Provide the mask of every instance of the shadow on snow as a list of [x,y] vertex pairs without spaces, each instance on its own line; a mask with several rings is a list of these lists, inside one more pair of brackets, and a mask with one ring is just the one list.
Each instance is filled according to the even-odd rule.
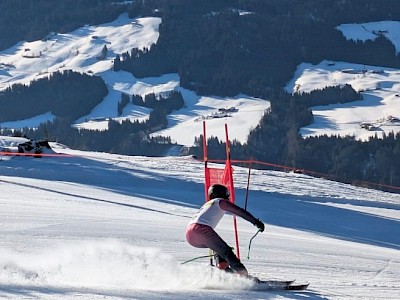
[[[381,206],[378,202],[363,202],[358,200],[340,199],[270,193],[258,191],[252,191],[248,207],[250,212],[255,212],[266,223],[283,227],[301,230],[350,241],[400,250],[400,222],[394,219],[344,208],[334,207],[323,203],[349,204],[367,207],[378,207],[390,209],[399,209],[400,205],[392,204],[385,204]],[[10,161],[13,168],[3,168],[0,163],[1,174],[7,176],[17,176],[56,181],[64,181],[95,186],[112,192],[186,207],[197,208],[204,203],[203,184],[184,180],[184,178],[175,178],[147,170],[131,169],[81,157],[37,159],[17,157]],[[33,187],[62,195],[71,196],[92,201],[97,201],[160,213],[188,218],[192,216],[181,215],[168,211],[158,210],[121,201],[89,197],[69,192],[59,191],[45,187]],[[245,191],[238,189],[236,199],[242,199]],[[11,183],[9,179],[1,181]]]

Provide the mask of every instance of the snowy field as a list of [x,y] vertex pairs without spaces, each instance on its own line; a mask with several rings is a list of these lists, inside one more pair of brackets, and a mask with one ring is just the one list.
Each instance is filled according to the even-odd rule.
[[[207,250],[190,247],[184,239],[185,228],[191,216],[203,203],[203,164],[190,157],[146,158],[77,151],[52,143],[54,151],[71,155],[39,158],[0,156],[0,298],[9,299],[241,299],[400,299],[400,203],[398,195],[360,188],[298,174],[253,170],[251,175],[248,210],[265,222],[267,229],[253,240],[249,259],[247,259],[249,242],[257,228],[238,218],[241,257],[250,273],[264,279],[296,279],[299,283],[310,282],[310,288],[304,292],[257,292],[249,290],[251,282],[211,271],[206,258],[182,265],[187,260],[208,254]],[[121,117],[117,117],[117,106],[121,92],[132,94],[161,93],[172,90],[181,90],[187,106],[170,116],[168,129],[157,134],[170,135],[178,144],[190,145],[202,131],[202,120],[222,108],[235,108],[229,117],[207,119],[207,134],[224,138],[223,124],[229,124],[229,137],[244,142],[250,129],[256,125],[270,102],[241,95],[232,98],[202,97],[180,87],[178,74],[166,74],[160,77],[139,79],[126,72],[112,72],[112,60],[116,55],[135,47],[147,47],[158,40],[159,18],[130,19],[124,14],[112,23],[81,28],[69,34],[56,34],[32,43],[22,42],[0,53],[0,91],[15,83],[25,83],[65,68],[102,76],[109,89],[109,94],[91,114],[76,120],[75,127],[104,130],[108,127],[104,118],[146,119],[150,111],[132,105],[127,107]],[[378,128],[377,134],[400,129],[397,123],[388,123],[388,116],[400,117],[400,71],[376,66],[362,66],[344,62],[324,61],[317,65],[301,64],[286,88],[290,92],[309,91],[327,86],[348,83],[363,93],[364,100],[348,104],[313,108],[316,123],[302,130],[302,135],[329,134],[353,134],[362,139],[367,138],[371,132],[359,129],[362,122],[370,122]],[[386,35],[398,48],[398,23],[378,22],[365,24],[348,24],[339,28],[348,39],[373,39],[377,30]],[[248,169],[234,167],[237,204],[244,206]],[[31,119],[0,124],[5,127],[35,126],[54,117],[50,112]],[[226,216],[217,229],[230,244],[234,245],[231,216]],[[15,147],[21,140],[0,137],[0,148]],[[96,59],[105,44],[109,50],[106,60]]]
[[[384,133],[392,132],[396,133],[400,132],[400,70],[384,67],[355,64],[348,62],[337,62],[325,60],[316,65],[305,63],[299,65],[292,80],[286,86],[287,91],[293,93],[301,93],[338,85],[350,84],[354,89],[362,94],[363,100],[342,104],[335,104],[324,106],[313,107],[314,123],[300,130],[301,136],[338,135],[342,136],[349,135],[361,140],[366,140],[370,137],[375,136],[382,137]],[[383,35],[393,43],[397,56],[400,52],[400,22],[394,21],[383,21],[359,24],[344,24],[337,27],[348,40],[360,41],[375,40],[378,36]]]
[[[122,71],[113,72],[113,61],[117,54],[128,52],[133,48],[149,48],[151,44],[156,43],[159,37],[158,28],[161,22],[160,18],[147,18],[129,19],[126,13],[113,22],[97,26],[85,26],[67,34],[53,34],[42,40],[31,42],[21,42],[9,49],[0,52],[0,91],[16,83],[28,84],[33,80],[48,76],[54,72],[70,69],[75,71],[99,76],[105,81],[109,93],[100,104],[93,109],[91,113],[76,120],[74,127],[95,130],[108,130],[108,119],[122,121],[127,119],[143,121],[149,119],[150,109],[130,104],[126,106],[122,115],[118,116],[117,108],[123,92],[129,95],[134,94],[144,96],[151,93],[160,94],[175,90],[181,92],[184,98],[185,104],[184,108],[168,116],[169,128],[154,134],[168,136],[178,144],[192,146],[195,140],[202,132],[202,119],[208,119],[209,127],[209,135],[217,136],[224,140],[223,124],[228,123],[232,131],[230,138],[245,142],[250,129],[257,126],[266,109],[271,105],[268,101],[243,95],[225,98],[200,96],[179,86],[180,80],[178,74],[166,74],[160,77],[136,78],[130,73]],[[50,112],[25,120],[17,120],[10,122],[0,123],[0,127],[7,128],[36,127],[41,123],[55,118]],[[107,57],[103,59],[98,59],[104,46],[108,48]],[[227,113],[228,117],[224,117],[219,110],[232,108],[232,112]]]
[[[191,91],[181,88],[179,74],[165,74],[159,77],[137,78],[124,71],[113,72],[113,60],[117,54],[128,52],[133,48],[147,48],[158,40],[159,35],[158,28],[163,20],[151,17],[134,19],[129,19],[125,13],[113,22],[97,26],[86,26],[66,34],[54,33],[39,41],[21,42],[10,48],[0,52],[0,91],[16,83],[28,84],[33,80],[47,76],[54,72],[69,69],[99,76],[106,82],[109,92],[102,102],[93,109],[91,113],[76,120],[74,127],[95,130],[108,130],[108,118],[120,121],[128,119],[143,121],[149,118],[150,109],[129,104],[124,110],[122,115],[118,117],[117,108],[122,93],[144,95],[151,93],[161,94],[173,90],[181,92],[185,102],[184,108],[171,114],[168,118],[168,128],[154,133],[154,135],[170,136],[173,142],[181,145],[192,146],[196,137],[202,133],[202,119],[207,120],[208,135],[216,136],[224,140],[223,125],[227,123],[230,129],[230,138],[245,143],[250,130],[257,126],[261,118],[270,105],[269,99],[258,99],[244,95],[222,98],[210,96],[200,96]],[[362,92],[363,101],[317,107],[312,108],[316,120],[313,124],[301,129],[300,133],[304,136],[328,134],[345,135],[353,135],[359,139],[365,140],[374,135],[381,136],[385,133],[400,131],[400,104],[400,70],[376,66],[357,65],[350,62],[323,61],[316,65],[312,65],[306,62],[300,64],[285,88],[289,92],[309,92],[313,90],[343,84],[351,84],[355,90]],[[385,35],[394,45],[397,52],[400,48],[400,22],[384,21],[364,24],[343,24],[337,28],[348,39],[365,41],[369,39],[374,39],[379,35]],[[55,118],[50,112],[25,120],[18,120],[0,124],[4,128],[37,127],[40,123]],[[108,49],[105,59],[98,60],[104,46]],[[360,127],[364,123],[369,123],[371,131]],[[219,109],[233,109],[224,116]]]
[[[133,157],[100,153],[75,151],[56,144],[51,145],[56,152],[70,154],[70,157],[0,157],[0,298],[9,299],[281,299],[400,299],[400,205],[398,195],[365,189],[298,174],[252,170],[247,209],[266,223],[266,230],[252,241],[250,255],[248,249],[250,239],[256,232],[256,227],[238,218],[241,258],[251,274],[267,279],[295,279],[299,282],[310,282],[310,288],[304,292],[258,292],[248,290],[251,284],[246,280],[210,271],[207,257],[182,265],[186,260],[208,254],[207,250],[193,248],[186,243],[184,236],[185,227],[192,215],[204,203],[203,164],[190,157],[167,157],[161,158]],[[248,169],[234,167],[237,204],[244,206]],[[230,245],[234,245],[232,216],[225,216],[217,229]],[[3,144],[10,143],[3,138]]]

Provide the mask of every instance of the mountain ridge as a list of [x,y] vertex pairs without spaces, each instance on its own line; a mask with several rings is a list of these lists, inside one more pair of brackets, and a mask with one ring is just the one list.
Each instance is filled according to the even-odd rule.
[[[382,161],[384,156],[392,158],[396,157],[398,148],[396,134],[398,128],[396,124],[387,128],[376,121],[389,116],[394,120],[398,119],[396,106],[384,106],[385,116],[364,119],[359,116],[352,123],[346,134],[358,132],[367,139],[372,141],[368,147],[346,136],[337,141],[335,135],[341,135],[341,123],[350,123],[345,119],[339,118],[334,113],[324,114],[326,107],[317,110],[310,107],[306,95],[296,94],[287,96],[266,81],[266,73],[262,73],[263,81],[251,80],[252,74],[245,72],[246,68],[240,68],[240,72],[232,72],[231,67],[238,68],[233,59],[240,62],[238,54],[242,53],[246,63],[251,61],[251,57],[259,59],[260,65],[264,64],[271,57],[267,53],[262,56],[259,47],[251,47],[252,41],[243,34],[236,34],[250,27],[253,21],[263,22],[258,16],[265,12],[265,8],[261,2],[248,3],[240,9],[227,8],[225,3],[220,3],[220,10],[212,14],[205,13],[215,4],[210,4],[197,11],[199,2],[194,1],[192,7],[175,0],[169,7],[162,0],[155,6],[156,2],[146,2],[144,6],[134,2],[132,6],[126,5],[131,14],[147,13],[150,17],[146,20],[163,20],[152,28],[158,27],[161,35],[156,38],[149,39],[147,43],[134,45],[121,43],[118,51],[105,34],[94,32],[95,27],[84,26],[76,32],[88,32],[93,30],[92,34],[86,36],[86,43],[96,47],[90,48],[90,58],[85,66],[88,74],[108,77],[109,81],[105,80],[109,93],[101,104],[92,110],[92,114],[71,120],[65,119],[53,121],[55,117],[48,111],[43,111],[36,124],[40,123],[38,130],[24,128],[24,134],[36,138],[60,139],[65,143],[77,148],[133,154],[163,155],[173,143],[182,144],[194,148],[193,153],[199,154],[198,138],[202,132],[201,123],[195,124],[194,120],[205,120],[209,123],[210,135],[218,138],[223,141],[223,125],[227,122],[232,131],[230,135],[235,142],[231,148],[236,158],[256,157],[261,160],[337,175],[346,174],[343,179],[347,182],[355,179],[382,180],[397,184],[399,180],[395,175],[386,175],[393,167]],[[296,7],[290,7],[285,15],[283,8],[287,3],[281,4],[272,4],[276,9],[276,20],[286,20],[281,27],[282,32],[288,33],[288,24],[300,24],[304,25],[290,31],[290,35],[275,36],[278,40],[282,38],[282,48],[289,39],[296,45],[295,32],[300,38],[303,34],[301,30],[314,23],[323,24],[322,28],[329,28],[326,38],[335,37],[330,43],[337,43],[337,53],[327,52],[326,45],[317,45],[306,36],[307,40],[302,56],[310,68],[321,68],[318,58],[328,54],[334,57],[343,57],[342,48],[350,50],[348,57],[367,62],[379,61],[391,65],[396,65],[395,47],[390,40],[390,32],[384,27],[371,28],[361,23],[358,28],[367,27],[374,40],[365,40],[361,43],[347,38],[336,28],[339,20],[352,20],[345,12],[336,19],[330,15],[321,16],[332,8],[327,7],[326,11],[316,10],[311,18],[302,10],[291,15]],[[360,84],[363,79],[365,85],[377,90],[369,92],[358,88],[359,84],[353,84],[355,79],[342,80],[338,76],[349,74],[349,70],[362,66],[348,63],[343,64],[336,60],[328,60],[329,64],[342,64],[340,68],[330,74],[331,78],[337,76],[337,82],[333,84],[331,79],[321,86],[328,90],[318,94],[318,89],[311,100],[315,102],[318,97],[329,94],[332,107],[340,108],[343,103],[358,100],[361,94],[370,97],[359,103],[365,107],[373,97],[384,103],[375,96],[390,87],[394,93],[397,85],[388,86],[389,82],[382,79],[370,80],[371,76],[380,76],[371,72],[359,73],[352,76],[366,76],[357,80]],[[170,90],[176,90],[180,92],[187,103],[187,107],[167,115],[153,112],[144,107],[136,107],[128,102],[122,109],[122,115],[118,115],[126,96],[130,97],[137,92],[142,95],[153,94],[157,97]],[[204,50],[202,40],[197,40],[198,50],[185,43],[176,43],[176,39],[186,31],[179,32],[172,30],[184,24],[174,23],[170,16],[181,13],[184,20],[187,16],[195,16],[197,24],[205,24],[203,29],[214,26],[214,30],[208,31],[210,38],[207,43],[218,42]],[[149,62],[154,65],[161,64],[158,68],[162,66],[162,60],[182,63],[176,73],[165,74],[161,76],[139,78],[121,70],[115,72],[115,55],[119,55],[124,62],[134,58],[135,63],[145,65]],[[199,94],[198,86],[202,86],[203,91],[207,94],[212,86],[218,89],[221,72],[211,72],[212,68],[219,65],[221,60],[226,63],[222,71],[233,76],[242,76],[243,81],[239,84],[234,77],[226,82],[236,87],[228,93],[233,93],[249,80],[256,85],[244,88],[251,96],[240,94],[234,97],[206,96]],[[328,142],[336,149],[334,153],[325,146],[323,151],[328,151],[323,160],[317,165],[307,157],[316,157],[324,136],[328,131],[320,128],[324,121],[331,129],[338,128],[329,133],[335,136]],[[129,42],[136,34],[148,32],[148,27],[141,23],[145,19],[125,17],[126,26],[135,31],[127,37]],[[22,43],[18,52],[26,61],[27,66],[32,66],[34,61],[39,59],[40,50],[32,51],[31,47],[24,47]],[[64,58],[68,58],[69,62],[78,60],[85,51],[78,46],[64,54],[57,67],[63,69]],[[10,75],[15,71],[8,60],[1,64],[1,73],[5,81],[4,85],[10,84]],[[300,81],[302,88],[287,88],[288,92],[313,90],[317,86],[304,90],[304,80],[312,82],[304,77],[295,79],[293,75],[297,66],[293,64],[290,77],[294,81]],[[356,172],[351,171],[353,152],[360,152],[363,160]],[[182,61],[177,60],[170,54],[174,52],[178,44],[185,50]],[[383,147],[374,141],[375,137],[381,139],[389,139],[380,144],[390,145],[391,152],[382,155]],[[350,84],[349,94],[343,94],[341,88],[325,87],[337,84]],[[381,3],[377,14],[370,20],[376,20],[379,14],[386,17],[383,7],[388,5],[390,1]],[[335,2],[334,9],[341,9],[346,6],[359,5],[351,0],[341,5]],[[191,62],[197,54],[201,68],[195,71]],[[214,48],[215,51],[207,65],[201,63],[203,55],[207,57]],[[307,136],[320,135],[314,139],[302,140],[299,134],[308,131]],[[202,82],[202,76],[207,79],[209,74],[213,78],[208,88]],[[18,127],[21,121],[13,123],[2,123],[2,127]],[[279,76],[289,76],[283,64],[279,70]],[[81,89],[85,89],[81,80],[75,79],[72,83]],[[225,110],[233,108],[232,112],[226,115],[216,114],[219,110]],[[363,9],[372,11],[369,2],[365,2]],[[245,108],[242,103],[252,103],[257,106]],[[30,119],[24,121],[25,126],[32,127]],[[31,94],[26,94],[26,101],[36,97]],[[291,60],[290,55],[286,58],[292,65],[298,58]],[[368,64],[362,64],[369,69],[379,69]],[[193,81],[188,80],[188,74],[198,78]],[[118,81],[122,77],[132,78],[128,81]],[[215,57],[223,58],[214,65]],[[361,17],[357,14],[352,18],[358,21]],[[193,90],[185,88],[193,82]],[[54,93],[48,97],[64,97]],[[78,129],[67,128],[74,123]],[[43,70],[36,70],[36,72],[45,76]],[[261,6],[257,10],[253,7],[256,3]],[[380,165],[386,170],[377,172]],[[113,128],[113,131],[106,132],[105,128]],[[168,135],[168,138],[158,136],[158,134]],[[160,54],[167,54],[161,61]],[[130,80],[136,80],[137,84],[133,85]],[[157,36],[158,29],[151,32]],[[2,58],[6,60],[8,50]],[[136,48],[129,53],[131,46]],[[199,77],[198,70],[204,74]],[[383,89],[376,88],[380,85],[380,81]],[[190,37],[195,40],[197,34]],[[224,47],[226,43],[233,47]],[[149,68],[147,72],[151,73],[153,69]],[[376,175],[383,171],[385,175]],[[45,117],[49,122],[43,123]],[[387,68],[381,67],[384,73]],[[113,67],[114,71],[106,71]],[[49,82],[49,90],[53,83]],[[396,102],[393,95],[392,103]],[[346,146],[338,147],[339,143]],[[210,147],[211,155],[214,148]],[[342,122],[331,121],[338,119]],[[140,41],[147,41],[143,37]],[[168,44],[172,48],[165,48]],[[352,98],[345,98],[350,94]],[[259,25],[266,26],[265,22]],[[271,8],[271,3],[266,6]],[[313,111],[318,113],[313,116]],[[308,150],[311,144],[312,150]],[[314,153],[310,156],[309,151]],[[152,122],[147,122],[151,118]]]

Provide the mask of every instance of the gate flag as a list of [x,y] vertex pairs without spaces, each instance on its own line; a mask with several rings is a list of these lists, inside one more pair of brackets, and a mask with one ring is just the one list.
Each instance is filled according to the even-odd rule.
[[[233,170],[231,166],[230,155],[230,144],[229,142],[227,125],[225,123],[226,143],[226,160],[224,169],[220,168],[212,168],[208,167],[207,141],[206,134],[206,126],[204,121],[203,123],[203,149],[205,168],[204,167],[205,181],[205,202],[209,201],[208,194],[208,190],[211,185],[216,184],[221,184],[225,185],[228,189],[230,193],[230,202],[235,203],[235,197],[233,179]],[[237,227],[236,216],[233,216],[234,227],[234,231],[236,244],[236,250],[238,258],[240,259],[240,254],[238,236]]]

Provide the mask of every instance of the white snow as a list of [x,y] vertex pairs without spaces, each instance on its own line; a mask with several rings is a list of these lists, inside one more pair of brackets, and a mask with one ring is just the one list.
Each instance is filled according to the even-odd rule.
[[[392,132],[396,133],[400,132],[400,94],[400,70],[384,67],[354,64],[350,62],[323,61],[316,65],[305,63],[299,65],[292,80],[284,87],[288,92],[297,93],[309,92],[327,87],[348,84],[363,95],[363,100],[350,102],[345,104],[337,104],[313,107],[314,123],[300,130],[301,136],[337,135],[342,136],[349,135],[361,140],[366,140],[370,137],[375,136],[382,137],[384,133]],[[366,41],[373,40],[379,35],[384,35],[395,47],[397,54],[400,50],[400,22],[390,21],[383,21],[360,24],[344,24],[337,27],[347,39]],[[369,130],[361,127],[364,122],[372,125]],[[393,121],[395,117],[398,121]]]
[[377,37],[382,35],[392,42],[396,50],[396,53],[400,53],[400,41],[399,37],[400,27],[400,21],[381,21],[379,22],[372,22],[357,24],[343,24],[337,27],[338,31],[339,29],[347,39],[351,39],[356,41],[360,41],[375,40]]
[[[337,135],[345,136],[349,135],[361,140],[366,140],[370,137],[375,136],[382,137],[384,133],[394,132],[396,133],[400,131],[400,70],[378,67],[353,64],[342,62],[334,62],[324,61],[319,64],[315,65],[304,63],[300,65],[296,71],[294,78],[286,87],[287,91],[304,92],[309,92],[316,89],[322,89],[329,86],[333,86],[349,84],[357,91],[361,92],[363,100],[350,102],[343,104],[335,104],[313,107],[314,123],[301,129],[302,136]],[[360,126],[364,123],[368,123],[374,126],[371,131]],[[393,122],[393,118],[399,119]]]
[[[206,119],[209,134],[224,140],[223,124],[227,123],[231,129],[230,138],[245,143],[250,130],[257,126],[261,118],[270,106],[269,101],[242,95],[226,98],[198,96],[194,92],[181,88],[178,74],[165,74],[159,77],[137,78],[124,71],[114,72],[112,68],[115,55],[128,52],[133,48],[147,48],[158,41],[158,27],[162,21],[160,18],[146,18],[130,19],[125,13],[112,23],[96,26],[85,26],[67,34],[53,34],[40,41],[22,42],[9,49],[0,52],[0,91],[16,83],[29,84],[32,80],[47,76],[53,72],[67,69],[102,76],[110,92],[99,105],[93,109],[91,113],[76,120],[74,127],[95,130],[108,130],[108,119],[121,121],[126,119],[143,121],[148,119],[151,110],[130,104],[124,110],[122,115],[118,117],[117,106],[122,93],[144,95],[151,93],[160,94],[173,90],[180,91],[184,97],[185,107],[172,113],[168,118],[168,128],[154,133],[153,135],[170,136],[173,142],[181,145],[192,146],[195,138],[202,134],[202,124],[199,120]],[[400,122],[392,120],[400,119],[400,70],[376,66],[359,65],[348,62],[323,61],[316,65],[305,63],[299,65],[292,80],[284,88],[289,92],[306,92],[331,86],[350,84],[356,90],[362,92],[363,100],[347,103],[312,108],[315,119],[314,123],[300,130],[302,136],[331,135],[351,135],[364,141],[373,136],[383,137],[383,133],[400,132]],[[375,39],[379,35],[383,35],[393,43],[398,52],[400,48],[400,22],[389,21],[360,24],[344,24],[337,27],[347,39],[366,41]],[[42,122],[51,120],[55,117],[49,113],[34,118],[3,123],[0,126],[7,128],[36,127]],[[214,118],[220,109],[236,108],[225,116]],[[108,48],[107,57],[101,61],[98,58],[104,46]],[[369,123],[369,130],[360,126],[364,123]]]
[[[267,279],[296,279],[300,282],[310,282],[309,290],[304,292],[261,292],[249,291],[250,283],[246,280],[210,271],[207,257],[185,264],[180,264],[195,257],[209,254],[206,249],[193,248],[185,242],[184,231],[190,218],[204,201],[203,174],[203,163],[188,157],[166,157],[160,158],[134,157],[72,150],[58,144],[51,144],[55,152],[73,155],[69,157],[0,157],[0,297],[9,299],[174,299],[399,299],[400,253],[400,205],[398,195],[355,187],[299,174],[256,170],[252,170],[247,209],[266,223],[266,230],[254,239],[247,259],[249,242],[257,229],[239,217],[238,223],[241,258],[251,274]],[[244,207],[248,168],[234,167],[237,204]],[[235,245],[232,218],[227,214],[216,229],[230,245]],[[2,137],[3,145],[14,142]]]
[[[246,259],[250,240],[257,228],[238,218],[241,258],[251,274],[264,278],[291,279],[311,283],[307,292],[256,292],[248,290],[250,282],[211,271],[205,258],[182,265],[186,260],[209,254],[207,250],[193,248],[185,242],[184,231],[190,218],[204,201],[203,164],[190,157],[147,158],[79,151],[57,144],[52,144],[54,151],[72,155],[40,158],[0,156],[0,297],[7,299],[244,299],[400,299],[400,293],[400,210],[399,195],[366,189],[298,174],[269,171],[253,170],[251,175],[248,210],[265,222],[266,230],[255,238],[251,245],[250,259]],[[46,41],[19,44],[0,53],[0,90],[18,82],[25,83],[59,69],[70,68],[84,72],[89,71],[103,77],[109,88],[109,96],[89,115],[77,120],[76,127],[107,130],[106,118],[117,118],[116,105],[122,92],[145,94],[151,92],[160,93],[176,89],[182,92],[187,106],[170,116],[170,127],[162,133],[170,135],[179,143],[191,145],[202,129],[201,117],[216,112],[217,108],[238,108],[231,117],[207,120],[207,135],[224,134],[223,124],[228,123],[231,139],[243,139],[269,106],[267,101],[240,95],[232,98],[202,97],[181,88],[177,74],[166,74],[160,77],[137,79],[128,73],[110,71],[112,55],[124,49],[118,29],[132,30],[130,37],[142,37],[128,41],[140,47],[146,47],[157,40],[157,28],[162,20],[155,18],[129,19],[124,15],[107,26],[88,26],[69,34],[52,36]],[[345,133],[352,132],[363,139],[368,132],[357,131],[360,122],[374,122],[382,130],[399,128],[381,121],[387,115],[399,117],[399,71],[375,66],[361,66],[345,62],[323,62],[317,65],[301,64],[287,87],[288,91],[309,91],[331,85],[349,83],[362,92],[365,100],[348,104],[313,108],[317,123],[302,130],[304,134]],[[245,206],[247,168],[234,167],[237,204]],[[217,230],[229,244],[234,245],[231,216],[225,216]],[[147,118],[149,111],[132,105],[124,111],[123,118]],[[0,137],[0,149],[12,149],[26,139]],[[87,53],[99,53],[106,42],[111,55],[103,62]],[[34,55],[48,48],[42,58],[23,58],[24,51]],[[39,119],[25,120],[24,126],[37,126]],[[358,74],[341,72],[346,69],[361,70]],[[38,117],[44,120],[54,117],[49,113]],[[21,120],[6,125],[19,128]],[[349,30],[360,27],[355,23]]]
[[53,121],[56,117],[50,112],[46,112],[48,113],[43,114],[27,119],[18,121],[10,122],[6,122],[2,123],[2,127],[7,128],[12,128],[17,124],[18,124],[18,128],[23,128],[25,127],[30,128],[34,128],[45,122],[49,121]]
[[[185,108],[175,112],[168,117],[169,128],[153,135],[169,135],[173,142],[183,145],[192,146],[195,138],[202,134],[202,122],[195,122],[201,118],[205,118],[217,113],[219,108],[227,109],[234,106],[237,110],[222,118],[211,118],[207,120],[210,135],[217,136],[224,141],[224,132],[219,129],[223,123],[228,123],[232,127],[231,138],[245,143],[250,129],[257,126],[266,109],[271,105],[268,101],[243,95],[230,98],[208,97],[199,96],[194,93],[179,86],[180,80],[178,74],[166,74],[159,77],[141,78],[136,78],[129,73],[123,71],[113,72],[113,58],[118,54],[130,52],[132,48],[148,48],[158,40],[158,27],[161,22],[161,18],[148,18],[129,19],[126,13],[113,22],[98,26],[85,26],[67,34],[53,34],[40,41],[28,42],[22,42],[9,49],[0,52],[0,91],[16,83],[28,84],[33,80],[46,76],[54,72],[69,69],[80,72],[101,76],[107,85],[109,93],[99,105],[93,109],[91,113],[76,120],[74,127],[95,130],[108,130],[108,119],[121,121],[126,119],[144,121],[148,119],[151,110],[130,104],[124,110],[122,116],[118,116],[117,107],[121,97],[121,93],[136,94],[143,96],[150,93],[161,94],[175,90],[180,91],[184,97]],[[40,123],[37,118],[26,120],[15,120],[14,122],[0,123],[1,127],[8,128],[37,127]],[[98,59],[104,46],[108,48],[107,57],[101,60]],[[47,114],[42,122],[52,120],[54,116]]]

